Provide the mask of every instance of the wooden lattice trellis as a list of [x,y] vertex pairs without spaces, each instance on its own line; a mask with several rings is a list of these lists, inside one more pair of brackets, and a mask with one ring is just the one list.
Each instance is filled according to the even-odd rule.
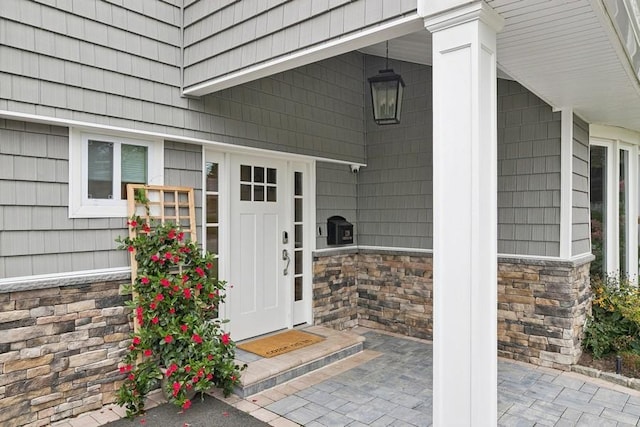
[[[195,242],[197,238],[194,202],[194,188],[186,187],[158,186],[135,184],[127,184],[128,217],[137,216],[149,224],[158,223],[164,224],[169,223],[175,224],[185,235],[185,239],[189,239]],[[137,262],[135,258],[135,254],[131,253],[131,280],[133,285],[137,276]],[[129,235],[132,239],[136,237],[136,230],[129,226]],[[134,330],[138,329],[137,320],[134,316]]]

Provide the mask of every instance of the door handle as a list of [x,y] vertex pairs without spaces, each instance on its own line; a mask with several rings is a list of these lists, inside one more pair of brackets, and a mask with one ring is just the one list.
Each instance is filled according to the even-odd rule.
[[289,266],[290,266],[291,259],[287,250],[288,249],[283,249],[282,254],[282,259],[286,261],[287,261],[287,263],[283,271],[284,276],[288,275]]

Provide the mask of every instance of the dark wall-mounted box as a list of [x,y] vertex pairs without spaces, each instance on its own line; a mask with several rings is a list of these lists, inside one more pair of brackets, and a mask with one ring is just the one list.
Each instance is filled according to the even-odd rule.
[[327,219],[327,245],[338,245],[353,244],[353,225],[340,216],[333,216]]

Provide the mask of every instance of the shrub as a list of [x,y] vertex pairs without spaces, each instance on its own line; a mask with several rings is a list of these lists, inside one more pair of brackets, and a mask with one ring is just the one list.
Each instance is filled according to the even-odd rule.
[[599,358],[612,352],[628,352],[640,354],[640,290],[626,279],[612,276],[603,277],[596,277],[592,279],[591,288],[594,296],[592,308],[592,316],[587,321],[583,343],[583,348],[591,352],[594,358]]

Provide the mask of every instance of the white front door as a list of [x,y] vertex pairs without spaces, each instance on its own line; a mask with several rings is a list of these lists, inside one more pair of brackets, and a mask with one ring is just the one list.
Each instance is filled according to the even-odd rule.
[[237,155],[231,155],[230,172],[230,250],[229,277],[226,302],[231,335],[236,341],[288,327],[291,323],[291,295],[292,270],[291,209],[291,186],[288,178],[287,163],[281,160]]

